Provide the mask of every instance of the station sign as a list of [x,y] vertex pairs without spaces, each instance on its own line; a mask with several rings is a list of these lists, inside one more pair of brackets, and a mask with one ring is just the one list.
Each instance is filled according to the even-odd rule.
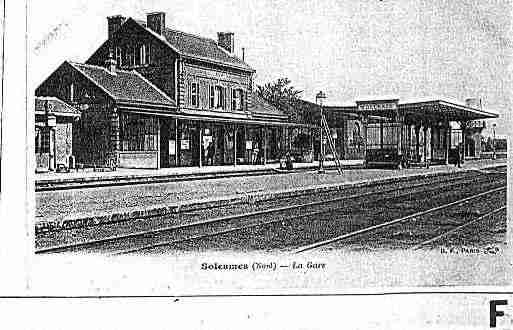
[[358,102],[358,110],[361,111],[381,111],[396,110],[397,108],[397,103],[395,102],[389,102],[375,103],[377,102],[362,103]]

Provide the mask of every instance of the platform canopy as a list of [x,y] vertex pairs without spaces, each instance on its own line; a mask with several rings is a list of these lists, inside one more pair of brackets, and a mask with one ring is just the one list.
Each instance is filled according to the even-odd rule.
[[402,102],[397,99],[381,99],[377,100],[356,101],[356,105],[336,106],[325,107],[329,110],[366,116],[371,116],[393,118],[397,115],[404,115],[406,121],[430,121],[434,122],[449,121],[469,121],[495,118],[499,115],[484,110],[459,104],[454,102],[439,99],[408,102]]
[[403,112],[406,117],[429,118],[433,120],[464,121],[470,121],[484,119],[497,118],[498,115],[487,111],[442,100],[430,101],[399,104],[399,110]]

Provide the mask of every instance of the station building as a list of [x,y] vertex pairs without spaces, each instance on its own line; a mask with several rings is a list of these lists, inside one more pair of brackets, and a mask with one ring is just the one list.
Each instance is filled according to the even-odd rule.
[[[90,57],[85,63],[64,62],[36,89],[36,96],[40,98],[53,98],[79,111],[80,120],[73,122],[72,141],[76,162],[85,166],[99,166],[131,168],[159,168],[189,166],[260,164],[276,162],[289,151],[297,161],[310,162],[319,158],[319,105],[301,100],[296,105],[308,117],[297,120],[273,106],[257,95],[253,87],[255,70],[234,54],[235,35],[230,32],[219,32],[217,41],[171,29],[166,26],[164,12],[149,13],[144,21],[118,16],[108,17],[107,39]],[[387,162],[390,157],[413,163],[448,163],[452,147],[463,142],[466,157],[479,157],[481,126],[475,124],[477,120],[496,117],[472,104],[463,105],[441,100],[402,102],[398,99],[356,101],[355,105],[324,107],[337,155],[340,159],[356,159]],[[460,131],[451,127],[450,122],[460,122]],[[327,159],[336,155],[328,152]]]
[[277,161],[302,133],[312,137],[313,125],[290,122],[288,116],[259,97],[253,90],[254,70],[234,54],[234,33],[220,31],[217,41],[166,28],[164,13],[150,13],[145,22],[119,16],[108,17],[108,38],[84,64],[66,61],[47,78],[36,90],[36,96],[56,97],[80,109],[82,116],[74,131],[74,148],[77,162],[87,165],[133,168],[153,168],[234,164],[261,164]]

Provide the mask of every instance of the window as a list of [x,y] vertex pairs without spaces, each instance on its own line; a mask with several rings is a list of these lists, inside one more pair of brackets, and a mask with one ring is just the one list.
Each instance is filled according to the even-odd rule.
[[134,46],[133,48],[134,56],[134,65],[141,65],[142,61],[141,53],[140,48],[140,46],[138,50],[138,47]]
[[139,56],[141,66],[146,64],[146,45],[142,44],[139,48]]
[[215,86],[215,103],[216,101],[215,108],[218,109],[225,109],[226,102],[225,97],[226,99],[226,90],[224,87],[220,86]]
[[48,130],[36,128],[35,135],[35,153],[49,153],[50,145],[50,131]]
[[145,48],[145,64],[151,64],[151,44],[148,44]]
[[121,66],[122,64],[122,51],[120,47],[116,47],[115,54],[115,58],[118,66]]
[[243,96],[243,91],[240,89],[235,89],[233,90],[232,91],[232,110],[236,111],[240,111],[242,110],[243,100],[242,102]]
[[69,96],[70,102],[74,102],[74,84],[72,83],[70,83],[69,90]]
[[129,66],[131,64],[131,60],[132,56],[131,57],[130,47],[128,46],[126,46],[124,52],[124,58],[123,63],[125,66]]
[[190,92],[191,98],[191,105],[195,107],[199,107],[199,98],[198,96],[199,84],[195,82],[192,82],[191,85],[191,94]]
[[157,121],[155,117],[147,116],[136,114],[122,114],[121,118],[120,129],[121,151],[153,151],[157,150],[157,133],[158,129],[157,125]]
[[209,86],[209,107],[213,109],[214,107],[215,109],[215,89],[213,85]]

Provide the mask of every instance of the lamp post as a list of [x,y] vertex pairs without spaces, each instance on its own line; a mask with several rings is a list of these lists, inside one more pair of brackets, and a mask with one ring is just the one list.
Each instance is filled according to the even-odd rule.
[[496,157],[496,137],[495,133],[496,123],[495,123],[492,125],[493,129],[493,139],[492,143],[493,153],[493,158],[495,161]]
[[316,103],[319,104],[320,108],[320,149],[319,166],[318,173],[325,173],[324,166],[323,168],[324,158],[324,146],[323,125],[323,100],[326,99],[326,95],[321,91],[319,91],[316,95]]

